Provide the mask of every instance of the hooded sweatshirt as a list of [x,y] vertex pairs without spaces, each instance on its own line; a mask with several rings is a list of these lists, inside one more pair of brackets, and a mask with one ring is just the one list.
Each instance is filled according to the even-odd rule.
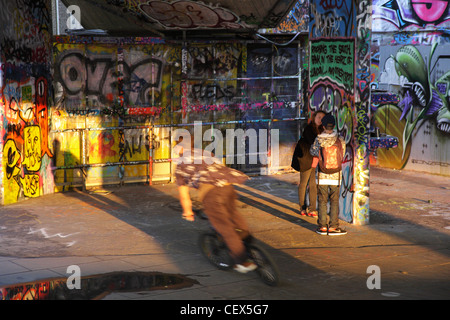
[[[339,136],[336,131],[331,132],[333,133],[328,133],[324,132],[318,135],[310,149],[310,152],[313,157],[318,157],[319,155],[320,147],[326,147],[330,146],[334,144],[337,138],[339,138],[341,142],[343,153],[344,158],[346,147],[345,142],[343,138]],[[341,178],[341,171],[331,174],[325,174],[319,170],[318,179],[318,185],[339,185]]]

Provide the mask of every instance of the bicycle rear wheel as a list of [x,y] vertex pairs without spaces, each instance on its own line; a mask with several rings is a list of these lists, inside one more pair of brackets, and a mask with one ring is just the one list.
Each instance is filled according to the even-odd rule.
[[279,282],[279,272],[277,267],[275,263],[268,253],[261,247],[256,244],[252,243],[247,245],[248,253],[250,257],[258,266],[256,270],[262,281],[266,284],[272,286],[277,286]]
[[199,242],[200,247],[203,254],[208,260],[212,264],[219,269],[224,270],[230,269],[233,265],[233,261],[228,253],[228,249],[224,242],[219,239],[216,233],[204,233],[200,235]]

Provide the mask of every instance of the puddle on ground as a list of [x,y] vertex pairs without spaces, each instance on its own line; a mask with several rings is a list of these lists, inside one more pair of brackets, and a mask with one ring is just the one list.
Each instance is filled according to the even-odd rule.
[[70,289],[67,284],[67,278],[59,278],[6,286],[0,288],[0,300],[98,300],[113,292],[129,292],[161,290],[186,288],[198,283],[197,281],[181,275],[173,274],[167,274],[155,272],[115,272],[111,273],[82,277],[80,283],[81,289]]

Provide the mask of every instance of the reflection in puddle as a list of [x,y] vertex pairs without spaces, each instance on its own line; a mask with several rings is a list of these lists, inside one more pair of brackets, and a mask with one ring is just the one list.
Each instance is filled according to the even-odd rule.
[[93,300],[100,299],[112,292],[123,292],[144,291],[187,288],[199,282],[181,275],[159,273],[157,272],[115,272],[111,273],[84,277],[81,278],[81,289],[68,289],[66,278],[50,279],[22,284],[18,284],[0,288],[0,300]]

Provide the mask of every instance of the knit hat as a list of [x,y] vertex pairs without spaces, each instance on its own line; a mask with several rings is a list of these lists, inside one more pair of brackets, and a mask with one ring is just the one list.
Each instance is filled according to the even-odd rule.
[[324,128],[330,130],[334,128],[335,124],[335,119],[333,115],[331,114],[326,114],[322,119],[321,121]]

